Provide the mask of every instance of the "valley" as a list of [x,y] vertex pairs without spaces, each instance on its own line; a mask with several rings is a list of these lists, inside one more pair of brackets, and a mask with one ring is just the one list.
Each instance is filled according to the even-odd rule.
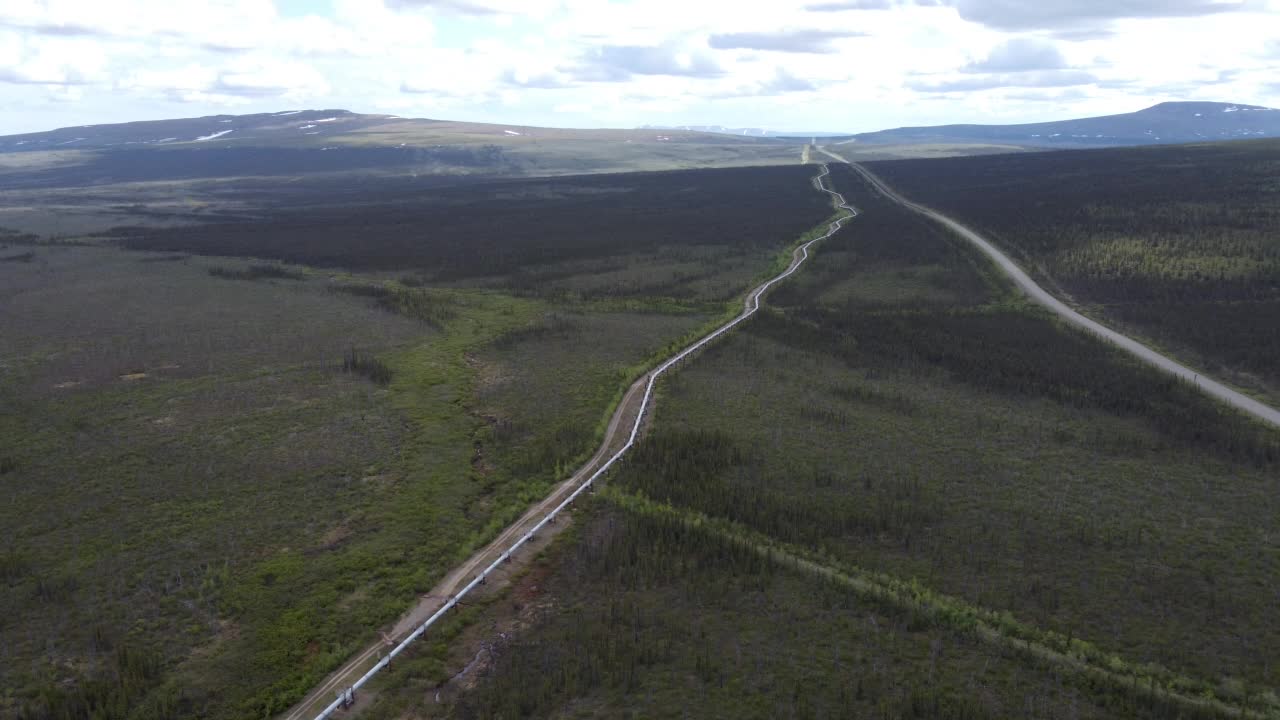
[[[386,680],[368,717],[554,715],[672,714],[769,716],[792,713],[820,715],[876,712],[896,717],[981,717],[1032,707],[1038,717],[1209,717],[1276,714],[1266,581],[1276,573],[1272,551],[1242,557],[1234,549],[1270,532],[1278,435],[1153,372],[1032,305],[958,238],[887,200],[852,170],[835,165],[834,181],[861,216],[820,248],[814,265],[775,293],[771,309],[662,384],[654,428],[586,514],[587,524],[565,536],[517,589],[471,608],[461,644],[418,649]],[[1198,528],[1214,526],[1214,545]]]
[[338,717],[1117,717],[1280,717],[1274,580],[1280,576],[1275,480],[1280,474],[1272,262],[1280,229],[1272,194],[1280,148],[1272,140],[1041,152],[994,137],[806,141],[665,129],[580,131],[397,118],[323,110],[73,128],[0,140],[0,477],[9,496],[0,551],[0,714],[21,718],[311,718],[359,682],[358,704]]

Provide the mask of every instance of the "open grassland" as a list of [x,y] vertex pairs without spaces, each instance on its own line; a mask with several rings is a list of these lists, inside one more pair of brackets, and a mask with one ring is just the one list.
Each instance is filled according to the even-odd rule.
[[1092,314],[1148,337],[1206,370],[1274,401],[1280,400],[1280,190],[1280,144],[1271,140],[1240,143],[1032,154],[872,164],[872,169],[905,195],[974,226]]
[[[165,217],[208,214],[180,204],[185,199],[220,205],[233,201],[257,207],[327,194],[418,192],[438,187],[518,178],[795,164],[800,155],[800,145],[790,141],[675,131],[631,130],[565,130],[426,121],[369,122],[370,118],[342,117],[315,136],[296,132],[234,133],[211,143],[172,143],[158,145],[117,140],[92,149],[0,152],[0,225],[59,235],[105,229],[113,218],[139,224]],[[103,199],[118,201],[118,207],[110,207]]]
[[855,162],[906,159],[940,158],[1014,153],[1028,151],[1024,146],[975,142],[891,144],[877,144],[847,140],[831,143],[839,153]]
[[[694,250],[706,288],[682,292],[686,280],[657,265],[647,280],[642,265],[657,255],[640,251],[628,269],[638,284],[626,297],[425,284],[424,273],[361,274],[252,260],[124,251],[112,248],[21,243],[3,254],[30,256],[0,264],[0,334],[7,339],[0,358],[0,481],[11,500],[0,512],[7,533],[0,548],[0,714],[22,718],[267,717],[288,707],[355,650],[368,644],[442,574],[501,529],[595,448],[611,405],[645,364],[739,304],[708,269],[719,260],[709,245]],[[830,211],[821,202],[758,208],[778,234],[773,238],[721,235],[716,246],[728,257],[750,256],[724,263],[729,281],[770,272],[786,246]],[[586,257],[626,254],[632,238],[624,229],[610,238],[622,248],[587,247]],[[709,236],[710,217],[682,219],[692,238]],[[779,193],[794,179],[807,190],[809,174],[777,177]]]
[[[814,263],[773,295],[774,311],[763,314],[664,382],[652,430],[610,485],[609,505],[554,562],[530,617],[513,623],[501,599],[476,614],[476,625],[496,627],[474,658],[428,648],[386,701],[388,717],[407,705],[419,714],[461,717],[620,715],[640,706],[659,716],[692,708],[799,717],[866,713],[887,717],[1210,717],[1243,709],[1269,717],[1280,713],[1280,622],[1273,589],[1280,572],[1279,435],[1144,367],[1020,300],[980,258],[936,227],[875,195],[845,168],[835,166],[833,181],[863,214],[820,248]],[[656,514],[736,541],[713,551],[671,529],[644,528],[633,516]],[[742,547],[790,568],[770,573],[733,560]],[[471,680],[449,678],[487,652]],[[890,645],[868,628],[896,627]],[[859,682],[878,689],[850,698]]]
[[215,143],[175,143],[162,146],[124,145],[87,150],[0,152],[0,226],[60,238],[96,232],[123,225],[152,227],[196,224],[214,220],[259,218],[282,206],[318,205],[390,195],[421,194],[444,188],[522,178],[796,164],[801,146],[789,141],[672,131],[517,129],[509,136],[502,126],[422,121],[363,127],[340,122],[326,125],[324,137],[229,135]]

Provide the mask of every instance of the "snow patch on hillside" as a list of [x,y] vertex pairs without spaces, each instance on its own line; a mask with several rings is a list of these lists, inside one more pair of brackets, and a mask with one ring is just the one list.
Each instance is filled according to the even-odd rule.
[[209,135],[197,137],[193,140],[197,142],[213,140],[235,131],[230,129],[222,131],[216,132]]

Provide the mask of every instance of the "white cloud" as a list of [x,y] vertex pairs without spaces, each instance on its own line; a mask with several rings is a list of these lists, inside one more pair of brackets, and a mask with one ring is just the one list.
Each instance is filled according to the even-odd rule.
[[1032,0],[950,0],[946,4],[955,6],[963,18],[999,29],[1013,30],[1049,29],[1054,30],[1103,29],[1110,21],[1129,18],[1195,17],[1246,10],[1258,3],[1247,0]]
[[309,105],[522,124],[630,126],[658,122],[855,130],[949,121],[1038,120],[1067,114],[1134,110],[1149,101],[1187,98],[1276,103],[1280,0],[1018,0],[783,0],[771,3],[692,2],[681,0],[607,3],[596,0],[325,0],[307,15],[283,14],[269,0],[115,0],[5,0],[0,3],[0,107],[22,109],[0,114],[0,132],[133,119],[193,115],[235,106],[251,112]]
[[1013,72],[1059,70],[1066,67],[1066,62],[1062,54],[1053,43],[1035,38],[1014,38],[995,47],[984,60],[970,63],[963,69],[967,72],[983,73],[992,72]]
[[711,47],[719,49],[745,49],[781,52],[830,54],[838,51],[837,41],[851,38],[864,37],[864,33],[859,32],[818,29],[790,29],[774,31],[718,33],[710,36],[709,43]]
[[161,95],[182,102],[208,102],[233,105],[244,104],[255,99],[301,100],[325,95],[330,89],[324,77],[310,66],[297,62],[235,60],[220,68],[193,64],[177,68],[153,70],[145,69],[134,72],[121,80],[118,87],[122,90]]
[[106,55],[93,43],[77,42],[66,37],[25,36],[21,33],[5,32],[0,34],[0,82],[45,85],[83,85],[105,79]]

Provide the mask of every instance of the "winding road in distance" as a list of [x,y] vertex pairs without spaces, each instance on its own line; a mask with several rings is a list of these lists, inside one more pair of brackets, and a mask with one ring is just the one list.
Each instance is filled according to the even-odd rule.
[[[819,174],[811,180],[815,188],[831,195],[837,208],[848,213],[831,222],[825,234],[803,243],[794,250],[790,264],[784,271],[753,289],[747,296],[741,313],[666,360],[631,386],[614,412],[602,443],[595,455],[567,480],[556,487],[550,495],[531,508],[493,541],[445,576],[440,583],[400,620],[384,641],[374,643],[329,676],[300,703],[281,717],[285,720],[327,719],[343,705],[340,698],[326,704],[324,700],[336,694],[358,690],[467,595],[500,569],[505,562],[585,491],[634,445],[653,401],[653,391],[659,377],[679,362],[755,314],[760,308],[762,296],[774,285],[793,274],[809,257],[809,248],[836,233],[845,222],[858,214],[839,193],[826,187],[822,181],[830,172],[824,163]],[[618,445],[624,432],[628,434],[625,443]]]
[[1033,280],[1011,259],[985,238],[958,222],[930,208],[911,201],[900,195],[866,168],[818,145],[818,150],[829,157],[848,164],[886,197],[945,226],[978,247],[1032,299],[1067,321],[1119,347],[1152,366],[1192,383],[1210,395],[1275,427],[1280,427],[1280,411],[1187,367],[1143,344],[1079,313],[1046,291]]

